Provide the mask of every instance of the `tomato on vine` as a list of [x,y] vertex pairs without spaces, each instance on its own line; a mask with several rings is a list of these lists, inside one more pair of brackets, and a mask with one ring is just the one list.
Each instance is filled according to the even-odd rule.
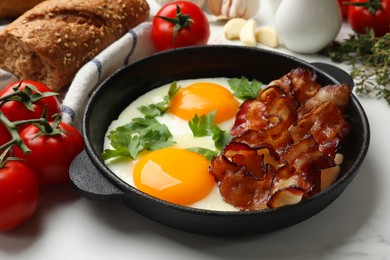
[[30,125],[23,129],[20,133],[21,138],[25,144],[31,151],[31,153],[25,153],[15,146],[14,152],[14,156],[23,159],[30,168],[36,173],[39,182],[41,186],[51,186],[65,183],[69,181],[69,168],[72,161],[84,148],[83,140],[81,134],[72,126],[61,121],[61,117],[57,117],[55,121],[48,122],[47,124],[37,125],[39,124]]
[[379,37],[383,36],[390,31],[390,0],[352,0],[345,3],[349,5],[348,10],[348,21],[352,29],[356,32],[360,34],[366,33],[368,29],[372,28],[375,33],[375,37]]
[[13,83],[0,92],[0,225],[0,232],[7,231],[16,227],[25,222],[36,210],[38,203],[40,186],[48,186],[63,183],[69,181],[69,170],[70,164],[74,157],[82,151],[84,147],[83,140],[79,132],[71,125],[61,122],[59,101],[47,86],[37,82],[24,80]]
[[[0,92],[0,98],[6,99],[8,95],[10,98],[3,103],[0,109],[3,114],[11,121],[25,120],[30,119],[40,118],[45,108],[46,108],[49,121],[52,116],[61,112],[59,101],[53,92],[45,85],[41,83],[30,80],[24,80],[15,82],[9,85]],[[19,91],[17,95],[14,94]]]
[[174,1],[176,2],[171,2],[163,6],[157,13],[152,22],[152,39],[157,50],[161,51],[181,47],[196,45],[203,45],[207,44],[210,34],[210,26],[206,16],[202,9],[195,4],[189,1]]
[[37,178],[34,172],[22,162],[18,161],[7,161],[0,169],[0,232],[4,232],[12,229],[20,225],[30,218],[36,210],[39,202],[39,186]]

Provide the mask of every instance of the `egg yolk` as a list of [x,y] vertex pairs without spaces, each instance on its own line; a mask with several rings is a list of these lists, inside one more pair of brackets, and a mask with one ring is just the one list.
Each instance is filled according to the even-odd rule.
[[214,119],[216,123],[222,122],[235,116],[239,107],[239,102],[234,97],[230,91],[223,87],[217,84],[211,83],[199,82],[191,85],[185,88],[180,89],[173,99],[171,101],[170,108],[170,112],[187,121],[191,121],[195,114],[199,116],[205,115],[215,110],[216,114]]
[[133,175],[135,186],[140,190],[150,195],[169,202],[180,205],[190,205],[200,200],[210,192],[215,184],[214,178],[208,171],[209,162],[201,155],[184,149],[174,148],[164,148],[159,150],[153,151],[141,158],[135,166]]

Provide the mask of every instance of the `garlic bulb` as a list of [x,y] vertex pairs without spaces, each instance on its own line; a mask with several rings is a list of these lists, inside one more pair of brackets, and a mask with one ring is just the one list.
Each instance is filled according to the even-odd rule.
[[260,0],[207,0],[207,4],[209,11],[219,19],[243,18],[247,19],[252,17],[256,15],[258,11],[259,5]]
[[[207,0],[187,0],[194,3],[200,7],[202,8],[205,5],[206,1]],[[168,3],[176,1],[177,0],[155,0],[158,4],[163,5],[167,4]]]

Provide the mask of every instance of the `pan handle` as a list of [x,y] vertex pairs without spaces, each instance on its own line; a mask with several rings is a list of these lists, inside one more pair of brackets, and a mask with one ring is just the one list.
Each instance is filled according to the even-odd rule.
[[347,73],[347,72],[342,69],[338,67],[327,63],[319,62],[312,62],[311,64],[317,68],[323,71],[328,74],[335,79],[341,83],[343,83],[347,84],[352,88],[354,87],[354,83],[353,79],[350,74]]
[[115,202],[121,201],[123,197],[124,193],[119,189],[107,180],[98,170],[93,164],[84,150],[73,161],[70,167],[70,177],[75,187],[79,192],[83,196],[89,199],[93,200]]

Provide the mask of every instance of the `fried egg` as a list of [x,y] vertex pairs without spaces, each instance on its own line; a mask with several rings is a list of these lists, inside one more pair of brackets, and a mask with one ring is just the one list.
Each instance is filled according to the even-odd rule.
[[[124,181],[145,193],[155,197],[175,204],[197,208],[212,210],[236,211],[239,210],[223,200],[213,176],[208,171],[209,163],[204,156],[185,149],[192,147],[200,147],[212,150],[216,149],[211,136],[199,137],[194,137],[188,123],[196,115],[206,115],[213,111],[216,111],[214,122],[223,130],[229,132],[233,125],[235,116],[242,101],[236,99],[233,95],[226,78],[208,78],[206,79],[177,81],[177,85],[181,87],[177,93],[171,101],[169,110],[163,115],[155,118],[161,123],[166,125],[172,134],[175,143],[173,146],[153,151],[145,151],[135,160],[120,158],[110,159],[105,162],[108,168]],[[104,149],[112,149],[108,134],[111,130],[128,123],[134,118],[145,116],[137,109],[142,106],[161,102],[167,94],[171,84],[166,84],[143,95],[130,104],[109,127],[105,138]]]

